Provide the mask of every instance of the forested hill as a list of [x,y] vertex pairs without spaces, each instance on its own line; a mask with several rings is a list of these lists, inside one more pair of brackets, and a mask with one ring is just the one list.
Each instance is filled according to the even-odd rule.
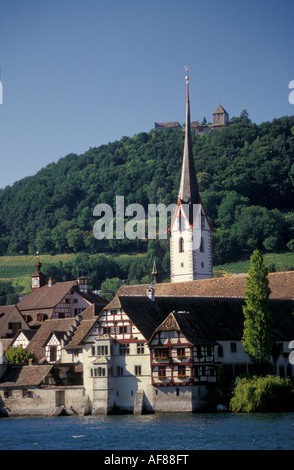
[[[93,209],[99,203],[106,203],[115,209],[115,196],[125,196],[125,206],[131,203],[142,204],[147,209],[148,203],[176,203],[180,178],[184,136],[182,131],[163,130],[159,131],[152,130],[130,137],[124,137],[118,141],[90,149],[82,155],[71,154],[44,168],[37,173],[1,190],[0,195],[0,254],[34,253],[38,248],[41,253],[60,253],[85,251],[89,253],[135,251],[147,251],[148,241],[97,241],[91,231],[96,220],[93,216]],[[233,259],[243,250],[264,249],[268,251],[294,250],[294,117],[284,117],[257,125],[243,115],[233,125],[199,136],[193,134],[193,148],[200,189],[207,213],[213,226],[218,229],[214,237],[213,262],[224,262]]]

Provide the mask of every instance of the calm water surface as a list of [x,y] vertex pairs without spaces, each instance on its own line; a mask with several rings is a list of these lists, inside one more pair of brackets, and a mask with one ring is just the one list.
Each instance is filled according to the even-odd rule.
[[157,415],[134,416],[130,415],[116,416],[101,416],[37,418],[0,418],[0,450],[6,450],[15,449],[26,450],[175,450],[294,450],[294,413],[237,414],[225,413],[215,413],[213,414]]

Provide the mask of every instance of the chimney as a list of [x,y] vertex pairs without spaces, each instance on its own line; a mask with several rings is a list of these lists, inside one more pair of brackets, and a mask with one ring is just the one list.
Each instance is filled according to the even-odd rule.
[[149,299],[153,302],[155,301],[155,294],[154,287],[151,285],[150,285],[147,290],[147,295]]

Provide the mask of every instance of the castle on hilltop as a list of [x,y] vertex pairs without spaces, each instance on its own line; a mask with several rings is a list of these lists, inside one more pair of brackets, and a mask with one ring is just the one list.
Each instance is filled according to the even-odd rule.
[[[191,121],[190,126],[191,130],[197,134],[201,134],[209,132],[213,130],[219,129],[223,127],[231,124],[229,119],[229,115],[222,105],[219,105],[213,114],[213,124],[208,124],[203,121],[200,125],[199,121]],[[159,123],[155,122],[154,127],[156,130],[160,130],[168,128],[175,130],[179,130],[183,129],[182,125],[178,122],[167,122]]]

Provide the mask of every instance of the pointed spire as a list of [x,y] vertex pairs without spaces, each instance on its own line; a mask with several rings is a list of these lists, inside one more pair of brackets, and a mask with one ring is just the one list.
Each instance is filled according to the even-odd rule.
[[154,259],[152,273],[151,273],[153,277],[153,283],[155,284],[157,281],[158,275],[158,271],[155,258]]
[[[179,197],[182,203],[189,204],[198,204],[200,200],[199,194],[199,190],[194,161],[192,150],[191,134],[190,113],[189,88],[189,77],[190,76],[186,75],[187,98],[186,107],[185,141],[184,146],[182,169],[181,180],[180,184]],[[186,71],[188,71],[188,67],[186,67]]]

